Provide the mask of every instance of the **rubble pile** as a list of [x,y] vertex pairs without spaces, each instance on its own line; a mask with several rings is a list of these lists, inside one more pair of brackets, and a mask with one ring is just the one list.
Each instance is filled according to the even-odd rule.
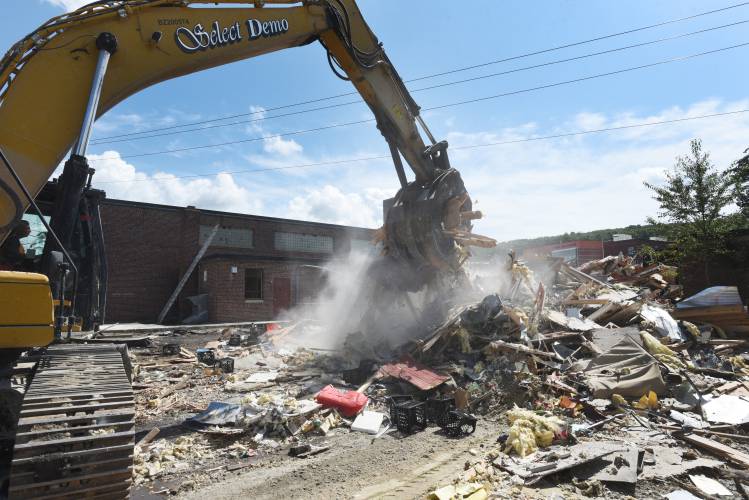
[[749,436],[742,427],[749,423],[749,317],[734,287],[714,287],[683,300],[674,267],[660,265],[640,266],[619,255],[575,268],[554,258],[529,266],[510,256],[506,279],[492,290],[475,290],[470,299],[451,302],[437,324],[428,326],[428,334],[384,350],[361,332],[352,332],[339,350],[286,349],[283,338],[319,326],[303,321],[228,329],[188,346],[191,334],[170,331],[156,340],[157,346],[132,350],[139,421],[155,429],[138,442],[135,471],[137,482],[157,490],[187,468],[228,471],[257,466],[263,457],[282,455],[293,461],[325,453],[351,433],[364,433],[373,439],[419,439],[419,433],[433,433],[448,443],[477,434],[491,437],[456,476],[431,485],[431,498],[486,498],[493,493],[524,498],[551,486],[565,495],[599,497],[611,495],[658,496],[674,493],[680,498],[743,494],[749,487]]

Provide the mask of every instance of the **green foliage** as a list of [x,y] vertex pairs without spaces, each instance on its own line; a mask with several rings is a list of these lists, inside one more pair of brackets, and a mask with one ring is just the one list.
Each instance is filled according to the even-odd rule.
[[501,254],[503,257],[509,250],[513,249],[519,252],[526,248],[560,243],[569,241],[582,240],[608,241],[612,240],[614,234],[630,234],[635,239],[647,239],[652,236],[662,236],[665,234],[659,225],[630,225],[625,227],[603,229],[585,232],[570,232],[558,235],[543,237],[512,240],[498,243],[497,249],[494,253]]
[[736,227],[737,222],[727,211],[734,200],[735,193],[734,188],[735,182],[732,176],[721,174],[710,161],[709,154],[702,151],[701,141],[693,140],[690,145],[690,155],[679,157],[672,171],[666,173],[666,180],[664,186],[657,186],[646,182],[645,185],[653,191],[653,197],[659,204],[659,222],[652,218],[647,221],[653,224],[668,222],[669,226],[662,226],[669,238],[676,243],[676,247],[683,256],[704,262],[717,255],[726,252],[726,235]]
[[[736,198],[736,202],[741,211],[741,215],[747,220],[749,217],[749,154],[747,154],[745,156],[734,163],[730,172],[733,178],[734,187]],[[744,152],[749,153],[749,148]]]

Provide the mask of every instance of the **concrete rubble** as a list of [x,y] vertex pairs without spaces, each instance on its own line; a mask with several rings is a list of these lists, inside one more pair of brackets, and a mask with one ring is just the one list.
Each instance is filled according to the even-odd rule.
[[[663,265],[639,266],[624,257],[607,258],[576,269],[552,257],[529,266],[511,255],[506,268],[507,279],[493,289],[474,287],[476,300],[450,303],[423,335],[396,346],[367,345],[367,338],[354,331],[338,350],[288,349],[283,339],[317,325],[304,320],[203,331],[173,330],[150,336],[150,347],[131,347],[141,440],[136,447],[135,478],[142,491],[170,494],[201,488],[252,468],[274,467],[274,460],[304,460],[330,453],[345,440],[366,435],[368,440],[416,440],[437,435],[446,448],[457,446],[476,432],[483,440],[455,475],[431,478],[420,490],[420,496],[438,499],[624,497],[702,498],[725,495],[742,496],[749,486],[749,382],[749,315],[734,290],[707,290],[683,301],[681,287],[673,282],[677,269]],[[183,475],[187,471],[222,472],[219,476],[204,474],[185,483]]]

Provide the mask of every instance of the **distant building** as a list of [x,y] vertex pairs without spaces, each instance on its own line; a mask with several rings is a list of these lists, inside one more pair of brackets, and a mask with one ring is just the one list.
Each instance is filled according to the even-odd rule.
[[604,256],[623,254],[624,256],[635,257],[643,246],[649,246],[657,250],[663,249],[667,244],[666,240],[640,239],[635,239],[631,238],[626,240],[621,240],[605,241],[603,244],[604,252]]
[[208,311],[208,322],[225,322],[271,320],[282,311],[309,300],[316,295],[324,281],[322,265],[336,254],[347,253],[352,249],[371,248],[372,230],[362,228],[259,216],[110,199],[104,199],[101,205],[102,218],[108,265],[108,284],[106,322],[155,322],[160,312],[216,224],[219,228],[206,253],[191,276],[164,322],[170,324],[178,323],[194,311],[187,298],[202,295]]
[[525,248],[520,255],[521,259],[530,259],[537,256],[539,257],[544,256],[561,257],[568,263],[573,266],[579,266],[590,261],[599,259],[603,257],[603,244],[601,241],[589,240],[576,240],[561,243]]
[[625,256],[635,257],[644,244],[650,246],[657,250],[664,248],[668,244],[664,241],[651,239],[647,240],[631,238],[631,235],[617,234],[613,240],[609,241],[585,240],[578,240],[526,248],[521,252],[521,258],[529,259],[535,256],[544,256],[561,257],[572,266],[581,266],[587,262],[600,259],[606,256],[617,255],[621,252]]

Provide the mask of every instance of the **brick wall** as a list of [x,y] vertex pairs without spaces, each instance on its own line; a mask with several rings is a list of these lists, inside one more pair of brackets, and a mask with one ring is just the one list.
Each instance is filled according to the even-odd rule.
[[182,247],[180,236],[182,232],[182,214],[177,210],[155,210],[134,206],[109,205],[105,202],[101,205],[102,219],[108,264],[108,285],[106,322],[153,322],[167,300],[179,278]]
[[[293,303],[294,289],[293,271],[297,264],[288,262],[268,261],[239,262],[235,260],[226,260],[221,259],[202,262],[200,268],[201,293],[208,293],[209,322],[264,321],[274,319],[274,301],[280,299],[273,296],[273,279],[284,278],[291,280],[292,285],[288,301]],[[262,300],[245,300],[245,269],[262,269],[263,273],[262,294]],[[231,273],[232,267],[236,267],[237,273]]]
[[[366,229],[201,210],[190,207],[184,208],[105,199],[101,208],[109,271],[106,322],[155,322],[159,313],[199,250],[200,226],[213,226],[218,223],[222,228],[249,229],[253,231],[253,248],[240,248],[211,245],[198,268],[188,280],[179,298],[165,319],[166,324],[175,324],[191,313],[191,306],[185,298],[200,293],[209,293],[209,316],[211,322],[222,322],[272,319],[274,302],[272,285],[274,277],[289,278],[292,282],[291,299],[296,298],[293,271],[300,264],[322,264],[334,254],[276,250],[274,242],[276,231],[333,237],[335,253],[345,254],[350,250],[350,238],[371,239],[372,231]],[[264,268],[263,302],[249,302],[244,300],[244,266]],[[237,266],[240,270],[235,276],[230,273],[231,266]],[[203,283],[203,270],[208,272],[208,281]],[[308,284],[304,291],[306,296],[310,293]]]

